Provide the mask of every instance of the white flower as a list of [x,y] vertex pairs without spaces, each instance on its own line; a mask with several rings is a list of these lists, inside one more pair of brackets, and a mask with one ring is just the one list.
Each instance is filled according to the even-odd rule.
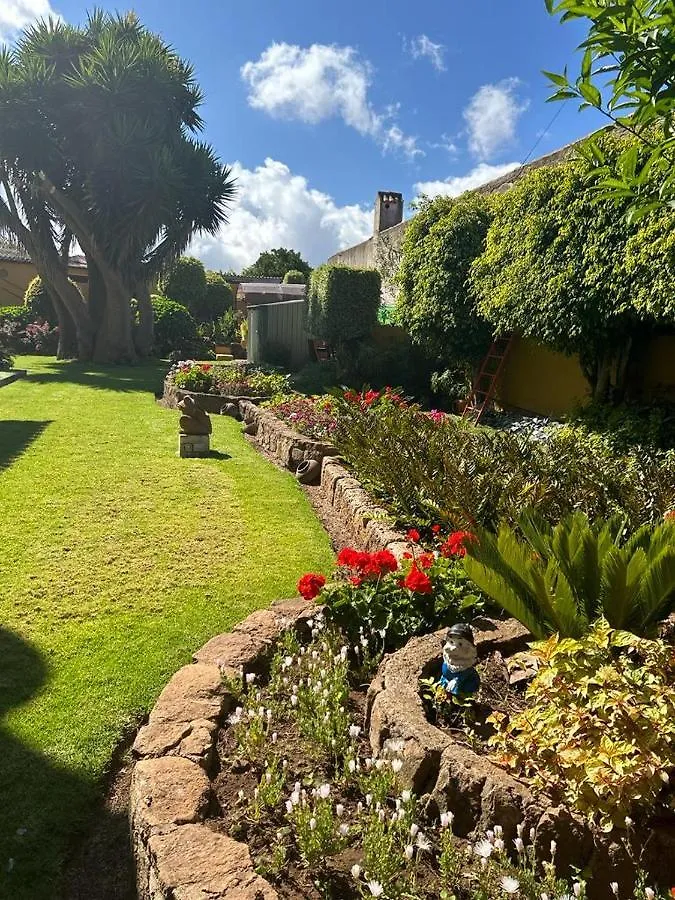
[[633,820],[628,816],[626,816],[624,821],[627,828],[630,828],[633,824]]
[[243,800],[245,795],[243,790],[239,790],[238,792],[238,796],[239,800]]
[[271,739],[273,744],[276,744],[278,739],[278,735],[275,731],[273,734],[272,732]]
[[384,759],[377,759],[374,764],[377,771],[380,771],[385,766],[386,762]]
[[449,812],[445,812],[441,814],[440,820],[442,829],[443,828],[451,827],[454,817],[453,813]]
[[312,817],[309,821],[309,827],[311,831],[315,830],[317,825],[317,821],[316,818]]
[[384,887],[377,881],[374,880],[367,882],[367,886],[370,891],[372,897],[381,897],[384,893]]
[[581,893],[581,884],[578,882],[574,882],[573,885],[573,892],[575,897],[580,897]]
[[488,840],[492,843],[494,843],[495,836],[495,832],[492,830],[487,830],[486,832],[486,836]]
[[523,852],[524,850],[524,843],[520,837],[519,837],[514,840],[514,844],[516,849],[519,854]]
[[357,806],[357,813],[360,814],[363,812],[363,803],[360,801],[358,801]]
[[355,738],[359,736],[361,730],[359,726],[357,725],[351,725],[349,729],[349,731],[350,737]]
[[507,894],[514,894],[518,892],[519,888],[519,882],[516,878],[509,876],[503,876],[501,880],[501,887],[503,891]]
[[517,836],[521,838],[522,838],[524,831],[524,824],[520,823],[517,826]]
[[646,900],[654,900],[655,896],[655,893],[653,889],[647,887],[646,889],[645,887],[645,896]]
[[420,832],[417,836],[416,843],[418,849],[424,852],[429,852],[431,849],[431,843],[424,833]]
[[342,817],[344,813],[344,805],[340,803],[339,802],[336,806],[336,813],[338,817]]
[[529,832],[529,838],[531,842],[535,842],[536,833],[534,828],[532,827]]
[[291,800],[287,800],[285,803],[286,810],[289,814],[293,812],[293,804]]
[[610,884],[610,888],[612,892],[615,896],[618,896],[619,892],[619,886],[617,882],[611,882]]
[[409,830],[410,835],[413,839],[416,837],[420,830],[418,825],[414,823],[412,823]]
[[313,628],[314,624],[314,619],[310,618],[308,619],[307,620],[307,625],[310,629]]
[[247,673],[245,677],[245,679],[247,684],[252,684],[256,681],[256,677],[255,673]]
[[667,772],[662,770],[659,774],[661,780],[666,784],[670,783],[669,782],[669,776]]
[[290,801],[292,805],[296,805],[300,803],[301,796],[299,790],[294,790],[290,797]]
[[298,699],[297,695],[293,694],[290,698],[291,704],[294,707],[296,707],[298,703]]
[[284,658],[284,663],[286,667],[290,667],[293,664],[294,658],[293,656],[288,656]]
[[540,896],[540,900],[549,900],[548,894],[546,893],[542,893]]
[[404,851],[406,859],[411,860],[414,854],[414,848],[412,844],[407,844]]
[[329,797],[331,789],[330,785],[326,783],[320,786],[319,791],[319,795],[322,799],[326,799]]
[[371,806],[372,802],[372,794],[366,794],[365,798],[366,804],[369,808]]
[[404,803],[409,803],[411,799],[412,795],[410,790],[404,790],[401,794],[401,798]]
[[550,844],[550,853],[552,858],[554,858],[556,853],[557,848],[557,844],[553,839]]
[[398,758],[391,761],[391,766],[394,773],[397,774],[402,770],[403,766],[403,761]]
[[503,831],[503,829],[501,825],[495,825],[494,828],[494,833],[497,838],[498,838],[502,837]]
[[494,842],[494,849],[499,852],[503,852],[505,848],[505,844],[503,840],[500,838],[496,838]]
[[491,856],[493,849],[493,845],[487,840],[483,840],[476,843],[473,848],[474,853],[481,858],[487,860]]
[[349,831],[349,827],[348,825],[343,823],[339,827],[339,832],[342,837],[346,837],[348,835]]
[[358,879],[360,876],[361,872],[361,868],[358,864],[354,864],[351,869],[351,874],[353,878]]
[[272,780],[272,776],[271,773],[267,772],[265,776],[266,783],[269,784],[270,784]]
[[379,808],[378,813],[378,818],[381,823],[384,823],[386,816],[384,809]]
[[350,773],[354,773],[356,769],[356,762],[354,759],[350,759],[348,763],[348,768]]

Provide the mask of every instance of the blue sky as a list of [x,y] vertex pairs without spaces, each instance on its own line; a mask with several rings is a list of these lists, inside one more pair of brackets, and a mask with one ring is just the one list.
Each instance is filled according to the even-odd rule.
[[[546,104],[547,84],[540,70],[560,71],[567,62],[574,68],[574,49],[583,36],[578,25],[561,25],[546,13],[544,0],[360,0],[239,0],[139,0],[132,6],[146,26],[158,32],[193,64],[205,93],[206,136],[238,177],[239,198],[222,233],[197,239],[192,249],[212,267],[238,269],[254,260],[262,249],[281,245],[297,248],[315,265],[340,248],[366,238],[372,231],[372,206],[377,190],[400,190],[408,201],[421,192],[455,194],[490,179],[528,158],[543,155],[603,124],[593,113],[579,114],[573,104]],[[81,22],[91,5],[77,0],[1,0],[0,38],[10,42],[21,24],[52,11],[72,22]],[[99,1],[100,6],[114,11],[129,8]]]

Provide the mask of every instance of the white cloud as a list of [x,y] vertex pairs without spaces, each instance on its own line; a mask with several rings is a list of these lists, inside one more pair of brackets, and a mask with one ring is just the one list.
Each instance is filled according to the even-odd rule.
[[190,252],[199,256],[209,268],[239,270],[255,261],[261,251],[280,246],[296,249],[313,265],[320,263],[339,250],[356,244],[371,236],[373,227],[373,213],[356,205],[338,206],[331,196],[310,187],[305,177],[293,174],[284,163],[269,158],[254,170],[244,168],[239,162],[233,165],[233,174],[237,178],[238,198],[227,223],[216,236],[199,236],[194,239]]
[[521,81],[516,78],[509,78],[498,83],[483,85],[472,98],[464,113],[464,118],[468,126],[469,148],[479,159],[488,160],[493,154],[512,142],[515,137],[518,119],[528,107],[528,101],[521,101],[516,93]]
[[486,163],[481,163],[465,175],[461,176],[451,177],[445,180],[419,182],[414,185],[414,190],[418,196],[423,194],[432,197],[441,195],[454,197],[481,186],[512,171],[522,165],[517,162],[513,162],[500,165],[490,165]]
[[438,142],[430,143],[429,146],[434,149],[440,149],[444,150],[452,157],[457,156],[459,149],[457,145],[450,136],[444,133]]
[[[241,69],[241,77],[248,86],[248,101],[250,106],[279,118],[316,124],[330,118],[338,117],[361,134],[375,139],[386,149],[400,150],[411,158],[422,153],[416,145],[416,138],[405,135],[391,119],[395,114],[396,107],[390,107],[383,113],[378,113],[373,107],[368,96],[372,73],[371,65],[361,58],[353,48],[319,44],[305,48],[285,43],[274,43],[265,50],[257,61],[247,61]],[[395,129],[397,137],[390,134]]]
[[404,41],[404,46],[414,59],[425,58],[429,60],[436,71],[440,72],[445,71],[444,54],[445,56],[445,45],[433,42],[426,34],[421,34],[408,42]]
[[0,44],[12,41],[21,29],[38,19],[51,17],[58,17],[48,0],[0,0]]

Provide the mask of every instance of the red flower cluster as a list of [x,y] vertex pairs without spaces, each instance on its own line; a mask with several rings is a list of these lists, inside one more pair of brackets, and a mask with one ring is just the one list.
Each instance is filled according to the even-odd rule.
[[428,575],[419,569],[416,562],[413,562],[410,570],[402,582],[402,586],[414,592],[418,593],[427,594],[432,593],[433,587],[431,580]]
[[318,596],[326,582],[326,578],[322,574],[308,573],[301,577],[297,585],[298,590],[305,600],[313,600]]
[[378,400],[385,400],[399,406],[406,406],[406,401],[388,385],[383,391],[377,391],[371,390],[360,392],[349,390],[343,394],[345,400],[354,403],[358,403],[364,410],[370,407]]
[[201,365],[201,370],[206,373],[208,373],[212,368],[212,364],[206,363]]
[[440,552],[443,557],[449,558],[454,556],[461,557],[466,556],[466,542],[475,541],[476,537],[472,532],[466,531],[459,531],[450,534],[440,548]]
[[358,586],[364,580],[370,578],[378,578],[397,570],[398,563],[394,555],[386,550],[370,553],[358,551],[352,548],[344,548],[338,555],[337,564],[352,570],[353,574],[349,581]]

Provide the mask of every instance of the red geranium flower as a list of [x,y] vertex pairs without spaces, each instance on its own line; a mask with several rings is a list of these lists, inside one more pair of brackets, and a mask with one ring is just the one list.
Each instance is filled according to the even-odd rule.
[[424,569],[428,569],[434,564],[435,558],[432,553],[423,553],[419,558],[418,562],[420,567]]
[[415,529],[411,529],[407,531],[406,538],[411,542],[415,543],[419,542],[420,538],[419,532]]
[[307,600],[313,600],[318,596],[326,582],[326,578],[322,574],[308,573],[301,577],[298,583],[297,588],[300,594]]
[[396,571],[398,568],[398,562],[393,554],[387,550],[383,550],[375,553],[374,556],[378,565],[383,573],[392,572]]
[[347,547],[342,549],[339,553],[337,558],[337,562],[339,566],[353,567],[355,565],[358,554],[358,552],[352,548]]
[[462,557],[466,555],[466,544],[467,542],[476,540],[476,536],[472,533],[468,531],[460,531],[450,534],[441,548],[440,552],[444,557],[449,558],[453,556]]
[[418,593],[427,594],[432,593],[433,588],[431,578],[419,569],[416,563],[413,563],[410,571],[403,582],[403,586],[412,591]]
[[210,371],[212,367],[212,365],[207,363],[201,366],[202,371],[206,373]]
[[363,401],[366,406],[370,406],[373,402],[379,398],[380,394],[376,391],[371,390],[363,395]]
[[438,534],[441,530],[441,525],[439,524],[435,524],[431,526],[431,530],[433,534]]

